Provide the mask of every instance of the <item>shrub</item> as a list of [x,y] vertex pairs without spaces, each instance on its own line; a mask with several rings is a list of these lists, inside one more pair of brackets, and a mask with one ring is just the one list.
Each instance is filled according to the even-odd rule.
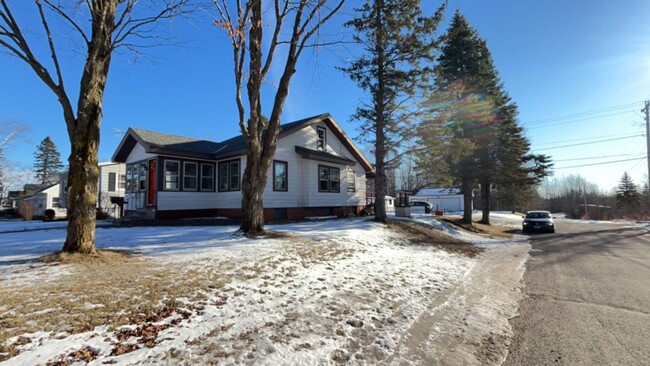
[[44,211],[45,221],[50,221],[54,220],[56,214],[54,210],[52,209],[48,209]]
[[33,202],[24,200],[20,202],[18,210],[19,215],[26,221],[31,221],[33,218],[35,212],[35,208]]

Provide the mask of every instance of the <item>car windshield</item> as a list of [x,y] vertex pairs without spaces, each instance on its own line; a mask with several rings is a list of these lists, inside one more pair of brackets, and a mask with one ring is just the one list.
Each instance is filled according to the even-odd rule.
[[550,214],[546,212],[531,212],[526,215],[526,218],[540,219],[543,218],[550,218]]

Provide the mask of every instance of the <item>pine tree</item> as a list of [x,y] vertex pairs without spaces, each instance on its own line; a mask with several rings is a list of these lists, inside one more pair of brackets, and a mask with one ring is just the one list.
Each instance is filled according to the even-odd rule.
[[370,101],[357,108],[352,118],[362,122],[362,137],[375,146],[375,188],[376,198],[375,221],[387,222],[384,197],[387,191],[386,169],[396,168],[388,156],[398,155],[400,147],[412,134],[408,126],[414,115],[414,98],[427,84],[432,71],[429,66],[435,58],[434,52],[438,45],[434,35],[447,4],[442,5],[432,17],[423,16],[419,0],[375,0],[365,2],[363,6],[357,10],[358,17],[347,23],[348,27],[354,29],[354,40],[363,46],[364,54],[351,62],[349,67],[339,68],[369,94]]
[[640,203],[639,197],[639,193],[636,185],[632,180],[632,178],[631,178],[626,171],[622,177],[616,190],[616,199],[618,207],[625,213],[629,213],[634,210],[637,209]]
[[37,146],[37,150],[34,154],[35,159],[34,166],[34,170],[36,178],[41,184],[48,183],[53,176],[61,171],[63,167],[60,158],[60,154],[55,144],[49,135]]
[[[472,191],[479,185],[481,189],[482,223],[489,224],[490,196],[495,185],[502,189],[519,190],[508,195],[513,199],[523,197],[529,185],[535,184],[548,173],[550,162],[547,156],[529,154],[530,145],[517,121],[517,106],[511,99],[502,84],[486,43],[470,25],[461,13],[457,10],[446,34],[442,38],[442,52],[436,69],[437,73],[434,96],[431,101],[434,118],[423,124],[421,139],[423,144],[434,148],[421,155],[425,160],[437,155],[444,157],[431,163],[424,161],[420,164],[423,169],[434,167],[435,175],[446,172],[451,177],[436,177],[437,181],[447,180],[460,186],[464,194],[465,210],[462,220],[471,224],[472,206]],[[444,141],[442,145],[434,140]]]

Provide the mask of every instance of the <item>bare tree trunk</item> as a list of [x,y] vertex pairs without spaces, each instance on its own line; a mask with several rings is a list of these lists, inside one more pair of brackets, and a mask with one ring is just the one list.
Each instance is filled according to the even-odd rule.
[[462,185],[463,197],[464,201],[464,205],[463,222],[467,224],[472,224],[472,213],[473,209],[472,198],[472,188],[468,181],[463,180]]
[[[277,1],[270,5],[271,11],[259,0],[237,1],[233,17],[227,0],[214,0],[214,4],[222,18],[214,22],[227,30],[232,43],[236,92],[235,97],[239,114],[239,125],[247,146],[247,162],[242,184],[242,223],[240,230],[249,236],[254,237],[264,232],[264,218],[263,197],[269,170],[275,153],[278,138],[281,128],[280,122],[284,104],[288,95],[291,78],[296,71],[296,64],[304,48],[315,46],[307,42],[342,6],[345,0],[336,0],[331,8],[328,1],[309,2]],[[288,45],[284,69],[273,102],[273,108],[267,124],[262,118],[262,107],[261,88],[272,65],[277,45]],[[268,24],[263,21],[265,13],[269,17],[274,17],[270,23],[271,36],[266,44],[263,33]],[[246,87],[248,99],[248,122],[246,116],[246,108],[242,95],[243,80],[247,80]],[[288,28],[284,29],[287,34],[283,34],[283,24],[288,17],[293,19]],[[287,40],[280,39],[284,35],[288,36]],[[248,69],[244,68],[248,59]]]
[[264,219],[263,196],[268,173],[268,169],[263,168],[265,164],[264,159],[260,159],[258,155],[260,150],[260,146],[257,140],[251,140],[247,149],[247,165],[244,173],[242,185],[242,224],[240,230],[252,237],[264,234]]
[[69,158],[68,227],[66,240],[62,251],[69,252],[91,253],[95,251],[95,234],[99,171],[98,162],[98,153],[100,138],[100,126],[102,118],[103,98],[113,49],[112,38],[117,2],[96,3],[93,16],[99,18],[92,22],[92,36],[91,41],[88,45],[88,54],[82,76],[77,111],[77,118],[66,117],[66,122],[71,145],[71,153]]
[[491,184],[486,180],[481,183],[481,196],[482,214],[482,218],[480,223],[490,225],[490,212],[491,208],[490,201],[490,196],[491,190],[490,192]]
[[[138,14],[133,13],[138,0],[100,0],[88,1],[85,7],[89,12],[90,22],[90,36],[86,30],[86,24],[78,23],[72,12],[81,8],[73,2],[49,1],[34,1],[46,38],[53,66],[49,69],[38,60],[6,1],[0,0],[0,47],[27,63],[48,88],[52,90],[61,104],[71,146],[71,153],[69,157],[69,191],[67,195],[68,219],[68,234],[63,248],[65,252],[91,253],[95,251],[95,232],[99,170],[98,165],[98,153],[104,94],[112,53],[119,45],[125,45],[130,49],[138,45],[127,40],[134,37],[146,44],[146,40],[156,39],[151,32],[155,22],[185,13],[183,9],[189,0],[165,1],[160,9],[141,7],[144,11]],[[87,48],[86,59],[80,82],[76,113],[63,83],[63,72],[46,12],[51,11],[80,36]],[[119,6],[121,14],[117,16]],[[88,20],[84,15],[83,22]]]
[[98,190],[98,180],[99,172],[97,156],[98,156],[97,145],[84,136],[78,136],[72,145],[73,149],[69,159],[70,167],[68,177],[68,190],[67,213],[68,217],[67,236],[63,248],[63,252],[77,252],[86,254],[95,252],[95,239],[96,209]]

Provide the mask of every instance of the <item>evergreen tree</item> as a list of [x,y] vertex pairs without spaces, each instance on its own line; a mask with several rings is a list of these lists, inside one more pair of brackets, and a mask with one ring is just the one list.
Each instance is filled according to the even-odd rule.
[[41,184],[48,183],[52,176],[58,173],[62,170],[63,166],[60,159],[60,154],[55,144],[49,135],[37,146],[37,150],[34,154],[35,159],[34,166],[34,170],[36,178]]
[[626,171],[622,177],[616,190],[616,199],[618,207],[625,213],[629,213],[634,210],[638,208],[639,204],[640,204],[639,195],[636,184],[632,180],[632,178],[631,178]]
[[434,53],[438,44],[434,35],[446,7],[445,2],[432,17],[423,16],[419,0],[374,0],[365,2],[361,8],[357,9],[358,17],[345,24],[354,30],[354,40],[363,46],[364,54],[351,62],[349,67],[339,68],[369,94],[370,101],[357,108],[352,118],[362,122],[362,137],[375,145],[375,167],[376,171],[375,186],[376,200],[375,219],[380,222],[387,222],[384,197],[387,191],[387,183],[386,170],[395,167],[387,157],[397,155],[399,149],[412,134],[408,127],[414,116],[414,98],[427,84],[433,70],[429,66],[435,59]]
[[444,156],[431,162],[421,161],[422,169],[434,169],[434,174],[447,173],[449,177],[436,177],[437,181],[446,180],[460,186],[464,196],[465,210],[462,220],[471,224],[472,206],[472,192],[477,186],[481,188],[482,223],[489,224],[490,196],[496,184],[502,190],[512,190],[507,196],[513,200],[517,197],[524,197],[529,185],[535,184],[549,172],[550,160],[546,156],[529,154],[530,145],[517,121],[517,107],[504,89],[486,43],[470,25],[461,13],[457,11],[446,34],[442,37],[443,45],[438,65],[434,96],[432,100],[434,119],[423,124],[421,139],[423,144],[428,147],[424,160],[437,155]]

